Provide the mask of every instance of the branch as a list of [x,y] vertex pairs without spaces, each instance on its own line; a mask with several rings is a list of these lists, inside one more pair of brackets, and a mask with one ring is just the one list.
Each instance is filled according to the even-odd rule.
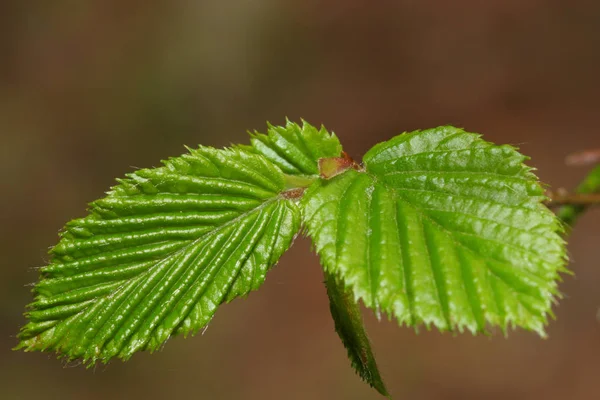
[[549,199],[546,204],[549,208],[563,206],[587,206],[600,205],[600,193],[585,194],[581,193],[568,193],[565,189],[561,188],[556,191],[547,191],[546,194]]
[[600,204],[598,200],[600,197],[600,165],[597,165],[584,179],[578,187],[575,195],[568,195],[562,199],[565,200],[582,200],[578,202],[572,201],[561,202],[566,205],[564,205],[557,210],[557,216],[568,226],[572,227],[581,214],[585,212],[590,206]]

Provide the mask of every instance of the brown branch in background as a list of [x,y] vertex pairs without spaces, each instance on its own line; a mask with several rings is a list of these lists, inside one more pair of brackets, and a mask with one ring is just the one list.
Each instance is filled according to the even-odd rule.
[[566,205],[583,206],[600,205],[600,193],[585,194],[581,193],[569,193],[565,188],[561,188],[556,191],[547,191],[546,196],[550,199],[545,203],[549,207],[556,207]]
[[566,165],[571,166],[582,166],[596,164],[600,164],[600,149],[592,149],[572,154],[567,157],[565,161]]
[[568,156],[566,160],[566,165],[581,165],[596,164],[596,166],[592,169],[578,186],[575,191],[576,194],[565,194],[567,191],[558,191],[555,196],[549,195],[550,201],[549,206],[556,205],[560,205],[556,210],[556,214],[566,226],[571,228],[582,214],[592,206],[600,204],[600,149],[585,151]]

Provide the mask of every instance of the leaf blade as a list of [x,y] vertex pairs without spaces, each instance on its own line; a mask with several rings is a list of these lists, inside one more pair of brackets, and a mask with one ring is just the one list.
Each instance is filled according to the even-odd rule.
[[121,181],[105,198],[92,203],[89,216],[68,223],[59,243],[51,252],[53,258],[50,265],[42,269],[42,279],[34,289],[36,296],[27,315],[30,321],[21,331],[19,347],[28,350],[54,350],[69,358],[80,358],[89,362],[117,357],[125,359],[141,349],[157,350],[172,334],[196,332],[209,322],[219,304],[247,294],[261,285],[268,270],[290,245],[299,229],[299,211],[295,202],[280,195],[285,189],[285,178],[279,169],[260,156],[239,150],[217,150],[201,147],[183,156],[168,160],[163,167],[137,171]]
[[[395,317],[402,324],[435,326],[441,330],[467,329],[474,333],[486,331],[486,324],[499,325],[504,331],[510,326],[519,326],[544,334],[544,326],[557,290],[556,285],[566,260],[564,244],[559,234],[562,228],[553,214],[542,205],[543,191],[530,169],[523,164],[525,157],[509,146],[497,146],[484,141],[477,135],[452,127],[441,127],[401,135],[373,147],[363,159],[366,172],[348,170],[339,176],[313,184],[302,201],[307,229],[328,272],[340,277],[367,306]],[[378,266],[377,294],[368,273],[373,270],[372,263]],[[325,218],[323,209],[340,220]],[[370,254],[367,261],[358,254]]]

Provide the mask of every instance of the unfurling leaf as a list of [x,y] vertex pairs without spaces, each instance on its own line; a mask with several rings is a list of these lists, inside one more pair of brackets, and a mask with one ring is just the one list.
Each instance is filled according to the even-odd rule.
[[70,222],[62,234],[62,239],[52,251],[53,262],[42,269],[42,279],[35,287],[36,298],[27,314],[30,321],[20,332],[20,348],[27,350],[57,351],[70,359],[81,358],[85,361],[108,360],[113,357],[128,358],[138,350],[159,348],[172,334],[196,332],[210,321],[219,304],[247,294],[261,285],[268,270],[290,245],[299,228],[299,211],[296,203],[282,195],[285,188],[285,176],[263,157],[238,150],[217,150],[202,147],[183,156],[168,160],[162,168],[140,170],[129,175],[103,199],[92,203],[89,216]]
[[543,190],[530,169],[523,164],[525,157],[509,146],[497,146],[482,140],[476,135],[451,126],[400,135],[371,149],[364,157],[364,173],[351,169],[329,180],[318,180],[307,191],[302,202],[305,223],[326,271],[338,277],[368,307],[395,317],[402,324],[413,326],[423,323],[435,326],[441,330],[467,329],[474,333],[485,331],[488,323],[503,328],[516,325],[542,334],[557,288],[558,273],[564,271],[565,251],[560,234],[561,226],[556,217],[542,204]]
[[338,282],[334,276],[326,272],[326,280],[325,282],[330,303],[330,310],[335,325],[335,329],[347,350],[349,358],[353,367],[362,379],[384,396],[389,396],[387,390],[379,372],[369,339],[365,330],[360,310],[359,304],[355,302],[352,293],[346,289]]
[[251,140],[252,146],[242,146],[242,148],[250,149],[264,156],[280,168],[284,172],[290,175],[311,176],[316,177],[319,173],[318,161],[323,158],[338,157],[342,150],[341,144],[336,136],[327,132],[324,127],[318,129],[304,121],[302,126],[288,120],[285,127],[268,125],[268,134],[254,133]]

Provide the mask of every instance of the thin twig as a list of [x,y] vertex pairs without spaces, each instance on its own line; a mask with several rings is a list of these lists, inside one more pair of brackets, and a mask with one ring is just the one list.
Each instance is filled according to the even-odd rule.
[[[597,165],[584,179],[577,188],[576,192],[578,196],[588,196],[588,200],[596,198],[600,193],[600,165]],[[582,203],[574,204],[576,203],[571,203],[561,206],[556,212],[557,215],[567,226],[572,227],[576,221],[592,204],[600,204],[600,202],[593,202]]]
[[564,189],[560,189],[555,192],[553,191],[547,191],[546,195],[550,199],[546,203],[548,207],[555,207],[569,205],[587,206],[596,205],[600,205],[600,193],[587,194],[577,193],[569,193]]

